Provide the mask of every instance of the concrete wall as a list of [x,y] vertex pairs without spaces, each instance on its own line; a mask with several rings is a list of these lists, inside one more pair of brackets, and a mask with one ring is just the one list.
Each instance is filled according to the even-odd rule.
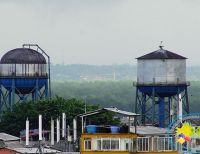
[[170,84],[185,83],[186,81],[186,60],[184,59],[173,59],[159,60],[155,59],[157,60],[138,60],[137,63],[137,80],[139,84],[153,84],[155,81],[155,84]]

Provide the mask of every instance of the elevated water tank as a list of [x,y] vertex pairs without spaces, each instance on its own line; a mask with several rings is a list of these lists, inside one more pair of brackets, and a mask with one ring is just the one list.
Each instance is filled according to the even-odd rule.
[[[179,111],[184,111],[187,115],[189,112],[189,104],[187,88],[189,85],[186,81],[186,60],[187,58],[170,51],[164,49],[160,46],[159,50],[150,53],[135,59],[137,59],[137,74],[136,95],[135,112],[141,115],[141,123],[144,125],[152,125],[162,127],[167,127],[173,120],[177,118]],[[179,106],[182,106],[179,104],[183,104],[183,108]]]
[[188,58],[179,55],[175,53],[165,50],[164,50],[161,45],[159,50],[158,50],[137,58],[137,83],[143,85],[155,84],[160,85],[166,84],[164,85],[173,84],[185,84],[186,82],[186,59]]
[[29,93],[34,90],[34,89],[37,84],[38,88],[42,88],[48,81],[47,82],[48,77],[47,68],[47,63],[45,57],[40,53],[30,48],[17,48],[7,52],[1,59],[0,64],[0,71],[1,83],[7,90],[11,89],[13,82],[12,80],[14,79],[14,85],[16,89],[15,92],[18,93],[25,94]]

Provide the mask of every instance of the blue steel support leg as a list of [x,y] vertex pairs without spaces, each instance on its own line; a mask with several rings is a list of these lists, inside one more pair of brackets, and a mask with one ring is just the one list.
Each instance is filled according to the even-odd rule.
[[12,90],[9,90],[8,97],[8,101],[9,109],[12,110],[11,106],[12,102],[11,103],[12,99],[11,96]]
[[46,81],[45,86],[45,98],[48,98],[49,97],[48,88],[48,81]]
[[138,88],[136,86],[136,90],[135,103],[135,113],[138,113]]
[[165,104],[164,97],[160,97],[159,100],[159,127],[164,128],[165,126]]
[[38,79],[37,77],[36,82],[35,95],[35,99],[37,102],[38,98],[39,89],[38,84]]
[[13,105],[15,102],[15,81],[16,80],[12,79],[12,84],[11,97],[11,107],[10,105],[11,109],[12,110]]
[[145,125],[146,123],[146,94],[142,94],[142,118],[141,116],[142,120],[142,124]]
[[189,102],[188,95],[187,86],[185,90],[185,94],[186,100],[185,98],[186,103],[185,101],[186,105],[185,104],[186,108],[185,110],[188,115],[190,113]]
[[154,127],[155,123],[155,88],[153,86],[152,95],[152,112],[153,110],[152,117],[152,124]]
[[3,103],[2,98],[2,88],[0,84],[0,113],[2,110]]
[[35,101],[35,92],[33,90],[32,95],[32,101]]
[[[138,87],[136,87],[136,91],[135,100],[135,113],[138,113]],[[137,125],[136,117],[134,120],[135,126]],[[136,128],[137,127],[135,127],[135,128]]]
[[168,97],[168,112],[169,110],[168,117],[169,115],[168,121],[169,125],[172,121],[171,116],[171,97]]

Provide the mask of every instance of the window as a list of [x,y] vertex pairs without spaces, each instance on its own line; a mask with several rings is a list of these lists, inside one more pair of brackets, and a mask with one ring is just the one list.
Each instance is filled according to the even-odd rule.
[[103,139],[103,143],[102,146],[103,150],[110,150],[111,144],[110,139]]
[[102,142],[100,138],[94,138],[96,139],[92,139],[92,149],[94,150],[98,150],[99,152],[102,148],[101,145],[102,147]]
[[111,138],[105,139],[106,138],[102,139],[102,150],[113,150],[111,151],[119,150],[119,146],[120,148],[119,143],[119,138],[115,138],[109,139]]
[[159,151],[169,151],[173,150],[173,148],[174,142],[172,137],[159,137],[155,138],[157,141],[158,152]]
[[121,138],[120,141],[120,150],[125,151],[130,151],[131,142],[132,142],[130,138]]
[[89,138],[88,140],[87,138],[84,140],[85,150],[91,150],[91,139]]
[[111,142],[111,149],[114,150],[119,150],[119,139],[112,139]]
[[142,152],[148,152],[149,150],[149,137],[138,137],[137,142],[137,151]]
[[196,139],[196,145],[199,146],[200,144],[200,139]]
[[97,150],[101,150],[101,144],[102,146],[101,141],[101,140],[98,139],[97,142]]
[[137,140],[136,139],[132,139],[130,147],[130,151],[132,152],[136,152],[137,150]]

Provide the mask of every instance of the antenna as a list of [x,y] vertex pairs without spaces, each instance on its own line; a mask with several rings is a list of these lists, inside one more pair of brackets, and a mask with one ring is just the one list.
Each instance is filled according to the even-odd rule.
[[164,46],[163,45],[163,41],[161,41],[159,47],[161,50],[162,50]]

